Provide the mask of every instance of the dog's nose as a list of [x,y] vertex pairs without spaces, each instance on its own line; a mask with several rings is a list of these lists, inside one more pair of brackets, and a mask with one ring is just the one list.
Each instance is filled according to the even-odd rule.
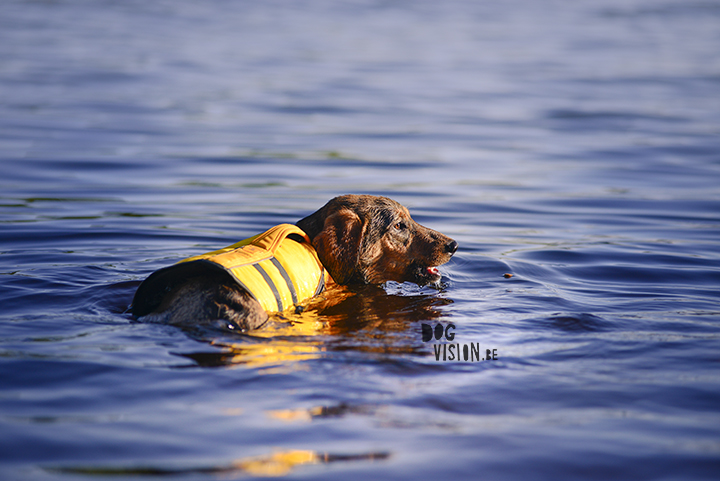
[[451,254],[455,253],[458,247],[458,243],[454,240],[452,240],[446,244],[445,247],[446,252],[450,253]]

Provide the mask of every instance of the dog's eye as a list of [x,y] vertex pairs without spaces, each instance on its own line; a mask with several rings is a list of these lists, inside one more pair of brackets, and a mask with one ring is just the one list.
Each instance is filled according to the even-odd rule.
[[394,226],[395,229],[398,230],[403,230],[407,227],[405,223],[403,222],[397,222]]

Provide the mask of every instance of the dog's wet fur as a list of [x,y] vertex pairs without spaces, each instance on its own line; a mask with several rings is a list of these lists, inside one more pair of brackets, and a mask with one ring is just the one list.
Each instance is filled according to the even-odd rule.
[[[378,285],[387,281],[412,282],[419,285],[438,284],[441,277],[436,267],[447,262],[458,248],[457,242],[441,233],[425,227],[414,221],[405,207],[389,198],[369,195],[345,195],[333,199],[320,209],[295,224],[307,234],[321,261],[335,283],[343,286],[362,285]],[[218,273],[204,273],[185,280],[166,293],[154,311],[139,318],[141,321],[160,322],[187,327],[207,325],[219,322],[239,330],[252,330],[263,326],[268,321],[268,315],[254,298],[228,276]],[[331,282],[327,289],[334,288]]]

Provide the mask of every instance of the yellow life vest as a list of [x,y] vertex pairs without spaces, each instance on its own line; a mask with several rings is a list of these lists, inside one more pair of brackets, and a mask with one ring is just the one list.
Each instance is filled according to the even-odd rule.
[[221,270],[227,273],[269,312],[281,312],[323,292],[326,282],[329,278],[307,236],[299,227],[289,224],[281,224],[265,232],[222,249],[184,259],[173,265],[155,272],[140,285],[133,301],[133,312],[137,317],[150,313],[160,304],[164,295],[186,278],[201,274],[209,269],[216,271]]

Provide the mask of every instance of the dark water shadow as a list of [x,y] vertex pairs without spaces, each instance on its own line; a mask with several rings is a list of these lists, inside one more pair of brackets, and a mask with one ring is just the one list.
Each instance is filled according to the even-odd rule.
[[139,285],[141,281],[123,281],[99,286],[95,286],[86,289],[84,293],[81,293],[85,309],[92,311],[104,311],[116,315],[122,315],[129,319],[131,318],[130,311],[130,302],[135,291]]
[[536,329],[540,327],[545,328],[550,332],[555,331],[560,331],[568,333],[593,332],[599,332],[611,330],[616,328],[615,323],[599,316],[587,313],[556,313],[546,317],[528,319],[524,321],[528,326]]

